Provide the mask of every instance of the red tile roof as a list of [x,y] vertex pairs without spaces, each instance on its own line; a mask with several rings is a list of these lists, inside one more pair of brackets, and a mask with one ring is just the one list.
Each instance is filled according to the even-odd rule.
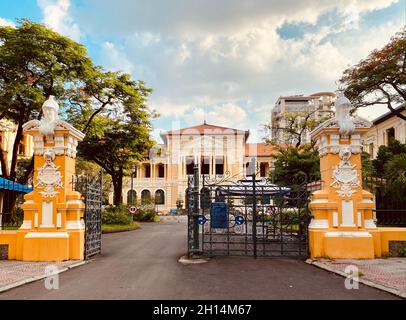
[[273,146],[268,144],[262,143],[250,143],[245,145],[245,156],[270,156],[276,153],[277,153],[277,148]]

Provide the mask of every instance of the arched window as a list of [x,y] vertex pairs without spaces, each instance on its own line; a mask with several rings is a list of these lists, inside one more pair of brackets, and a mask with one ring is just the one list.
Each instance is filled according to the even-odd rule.
[[132,189],[127,192],[127,204],[132,205],[136,203],[137,194],[135,190]]
[[158,205],[164,205],[165,203],[165,194],[163,190],[159,189],[160,190],[156,190],[155,195],[155,204]]
[[141,193],[141,204],[148,204],[151,200],[151,192],[148,190],[143,190]]

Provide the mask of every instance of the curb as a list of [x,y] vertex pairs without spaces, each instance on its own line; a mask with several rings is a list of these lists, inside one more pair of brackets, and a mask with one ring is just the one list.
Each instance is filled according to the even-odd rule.
[[[400,297],[404,299],[406,299],[406,292],[405,292],[395,289],[379,284],[373,282],[369,280],[363,279],[360,276],[358,282],[377,289],[387,292]],[[339,275],[346,278],[348,276],[345,272],[336,270],[334,268],[327,266],[321,262],[309,259],[308,258],[305,262],[310,265],[313,265],[317,267]]]
[[141,228],[142,227],[138,226],[134,228],[130,228],[118,230],[106,230],[102,231],[102,235],[103,234],[118,233],[123,232],[133,231]]
[[[25,279],[15,282],[11,284],[0,287],[0,293],[4,292],[23,285],[33,282],[41,280],[49,276],[45,275],[38,275],[40,276],[35,276]],[[73,268],[75,268],[83,265],[89,262],[90,261],[80,261],[76,263],[58,270],[59,271],[54,274],[59,274],[67,271]]]
[[204,263],[209,262],[210,258],[204,257],[206,258],[190,258],[186,255],[179,258],[178,262],[184,265],[199,264],[200,264]]

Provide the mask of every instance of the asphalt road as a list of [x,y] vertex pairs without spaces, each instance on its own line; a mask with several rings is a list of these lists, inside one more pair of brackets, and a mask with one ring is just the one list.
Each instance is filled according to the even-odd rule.
[[186,253],[186,225],[182,223],[170,222],[146,223],[138,230],[121,233],[103,235],[103,253],[87,264],[61,274],[59,282],[60,288],[56,290],[45,290],[44,280],[25,285],[0,294],[0,299],[398,299],[395,296],[360,284],[359,290],[347,290],[344,286],[344,278],[307,264],[300,260],[278,258],[254,260],[250,257],[217,257],[204,264],[194,265],[183,265],[178,262],[178,258]]

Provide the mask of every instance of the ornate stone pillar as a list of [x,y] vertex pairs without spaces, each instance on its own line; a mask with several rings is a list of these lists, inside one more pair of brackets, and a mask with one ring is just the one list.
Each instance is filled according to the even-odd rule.
[[371,123],[359,117],[351,117],[349,112],[351,108],[350,101],[341,94],[335,102],[336,112],[335,118],[328,120],[311,132],[311,136],[317,143],[319,148],[322,189],[313,193],[310,205],[313,217],[309,227],[309,243],[312,257],[326,256],[332,258],[374,258],[375,253],[381,252],[376,247],[374,250],[374,239],[373,234],[376,227],[373,217],[372,211],[375,207],[373,196],[370,192],[362,189],[361,154],[362,148],[361,137],[370,127]]
[[58,112],[59,107],[52,95],[42,106],[44,117],[43,121],[33,120],[23,125],[24,133],[33,136],[34,144],[34,190],[24,197],[25,201],[22,207],[24,211],[24,222],[17,234],[17,249],[16,256],[17,260],[34,261],[59,261],[71,259],[83,259],[84,245],[84,225],[83,221],[84,205],[79,192],[73,190],[72,182],[75,170],[76,149],[79,141],[84,138],[84,134],[76,129],[68,123],[59,119]]

